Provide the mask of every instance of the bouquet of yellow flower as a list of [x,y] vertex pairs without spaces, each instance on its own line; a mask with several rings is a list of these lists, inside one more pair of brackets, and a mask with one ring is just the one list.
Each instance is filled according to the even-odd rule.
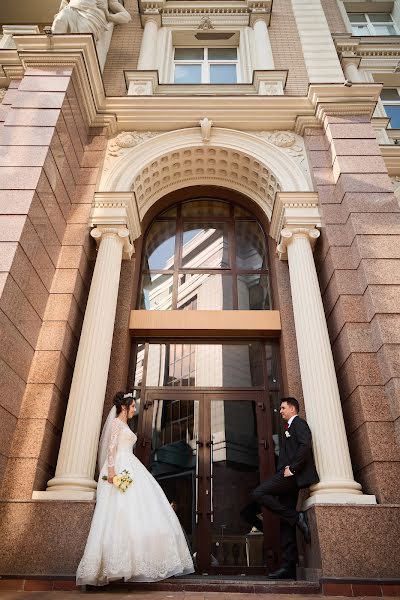
[[[120,491],[125,492],[128,488],[133,482],[133,479],[132,479],[128,470],[124,469],[121,474],[118,475],[118,474],[114,476],[113,481],[113,485],[119,489]],[[105,475],[101,478],[106,481],[108,480],[108,477]]]

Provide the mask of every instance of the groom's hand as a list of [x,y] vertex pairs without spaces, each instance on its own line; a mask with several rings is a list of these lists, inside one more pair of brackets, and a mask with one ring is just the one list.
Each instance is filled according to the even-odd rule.
[[112,484],[113,482],[113,478],[114,478],[116,474],[114,469],[110,469],[109,467],[108,472],[108,482]]
[[286,466],[284,472],[284,477],[288,477],[293,476],[293,474],[290,470],[289,466]]

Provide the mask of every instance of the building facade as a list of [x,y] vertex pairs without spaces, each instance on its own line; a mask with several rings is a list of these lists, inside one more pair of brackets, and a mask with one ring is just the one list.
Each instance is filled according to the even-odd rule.
[[135,452],[178,506],[178,514],[195,555],[197,573],[257,575],[279,564],[279,524],[265,511],[265,535],[249,531],[239,514],[254,487],[274,471],[281,432],[279,398],[296,395],[311,428],[320,482],[301,498],[312,528],[311,547],[300,546],[299,578],[312,581],[366,582],[383,586],[400,578],[400,209],[398,197],[400,174],[400,1],[298,0],[138,0],[109,0],[107,12],[94,0],[49,1],[33,3],[21,14],[12,4],[0,9],[3,35],[0,39],[0,298],[1,336],[0,459],[2,551],[0,555],[0,576],[14,578],[73,576],[83,551],[95,503],[97,450],[101,427],[117,390],[134,388],[139,410],[132,426],[139,437]]

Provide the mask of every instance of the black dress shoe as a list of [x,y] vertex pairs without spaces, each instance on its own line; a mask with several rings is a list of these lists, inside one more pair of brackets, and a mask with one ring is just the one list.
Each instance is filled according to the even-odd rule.
[[270,573],[267,575],[267,579],[272,580],[282,580],[291,579],[296,580],[296,569],[294,568],[289,568],[281,567],[274,572]]
[[296,524],[302,533],[305,541],[308,545],[309,544],[311,540],[311,536],[307,518],[305,513],[303,512],[299,512],[298,518]]

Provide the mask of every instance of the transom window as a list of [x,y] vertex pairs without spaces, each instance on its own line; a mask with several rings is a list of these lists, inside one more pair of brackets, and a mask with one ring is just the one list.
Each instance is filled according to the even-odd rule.
[[393,21],[391,14],[387,13],[349,13],[348,15],[352,28],[353,35],[362,36],[385,36],[398,35],[397,29]]
[[179,84],[235,84],[238,80],[237,70],[238,66],[238,55],[236,47],[175,47],[174,52],[174,83]]
[[381,91],[381,98],[387,115],[390,119],[390,128],[400,129],[400,96],[398,88],[386,88]]
[[219,200],[204,198],[184,202],[171,208],[163,213],[152,223],[145,237],[139,307],[148,310],[167,310],[174,309],[197,310],[227,310],[231,309],[254,310],[271,309],[266,240],[262,228],[252,214],[241,207]]

